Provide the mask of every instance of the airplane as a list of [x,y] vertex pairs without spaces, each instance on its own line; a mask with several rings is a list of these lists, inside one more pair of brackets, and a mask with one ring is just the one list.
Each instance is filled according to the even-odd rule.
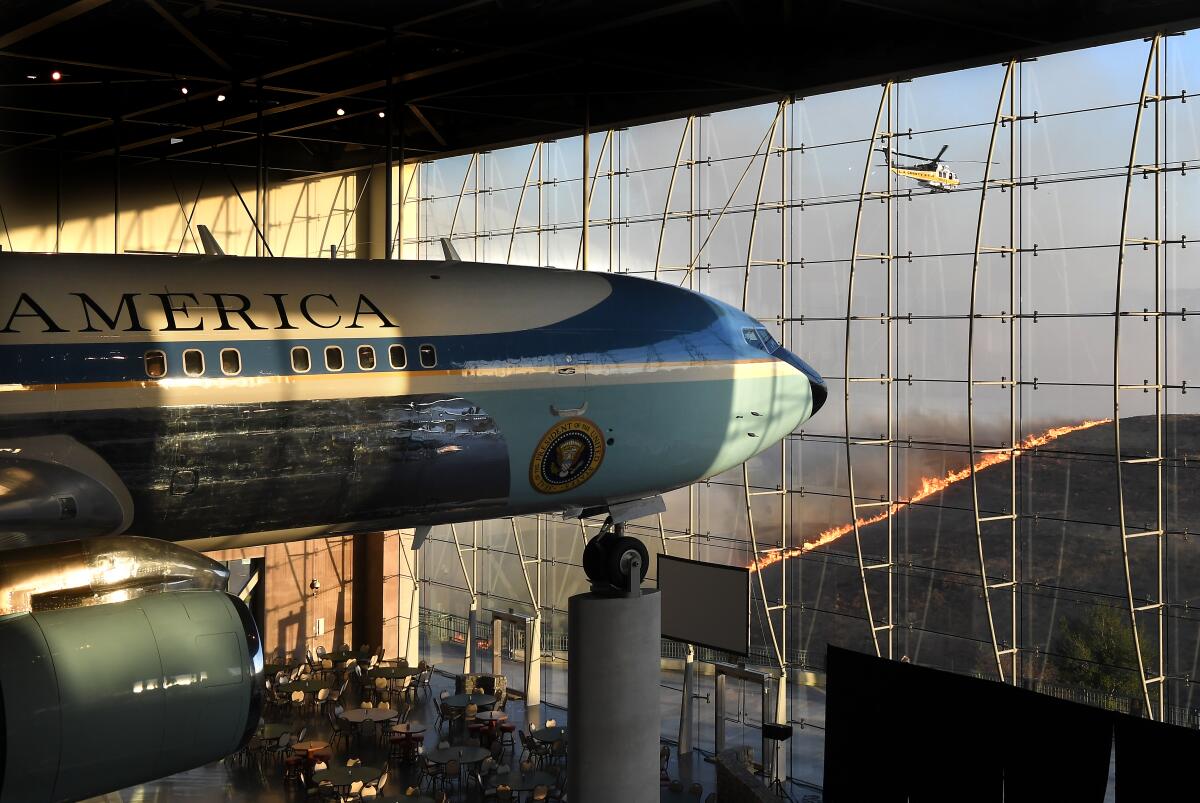
[[[886,165],[892,173],[912,179],[925,186],[938,191],[948,192],[959,186],[961,182],[956,173],[949,168],[947,163],[941,160],[949,145],[943,145],[935,157],[925,157],[894,151],[889,148],[876,148],[880,153],[884,154]],[[918,164],[898,165],[893,161],[892,155],[921,160]]]
[[[148,582],[160,591],[166,575],[192,578],[206,570],[178,552],[248,546],[331,535],[549,512],[629,518],[663,493],[724,472],[772,446],[819,410],[828,394],[819,373],[776,341],[761,323],[735,307],[676,286],[627,275],[453,261],[339,261],[225,256],[205,237],[205,256],[0,254],[0,548],[7,557],[42,549],[39,566],[61,565],[44,551],[126,537],[121,558],[93,555],[71,579],[54,581],[54,594],[96,601],[126,599],[139,582],[140,537],[166,543]],[[584,554],[590,580],[618,586],[633,554],[640,555],[643,575],[650,564],[642,541],[607,527]],[[245,609],[233,604],[208,611],[236,634]],[[37,610],[38,593],[22,596],[37,622],[89,610]],[[252,667],[257,634],[249,624],[240,660]],[[4,665],[5,629],[0,624],[0,683],[21,673]],[[173,608],[169,620],[194,628],[194,620]],[[50,645],[39,660],[73,652]],[[103,642],[100,623],[87,636]],[[8,592],[0,572],[0,600]]]

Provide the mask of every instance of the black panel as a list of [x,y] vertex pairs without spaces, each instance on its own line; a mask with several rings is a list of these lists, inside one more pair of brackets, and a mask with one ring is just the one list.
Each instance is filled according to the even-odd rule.
[[1125,715],[1116,715],[1116,803],[1137,803],[1147,801],[1193,800],[1200,796],[1195,779],[1195,763],[1200,756],[1200,732],[1187,728],[1163,724]]
[[1059,700],[1002,684],[829,647],[824,796],[826,803],[867,800],[928,803],[970,800],[1015,803],[1053,800],[1057,803],[1103,803],[1112,741],[1112,717],[1108,711]]

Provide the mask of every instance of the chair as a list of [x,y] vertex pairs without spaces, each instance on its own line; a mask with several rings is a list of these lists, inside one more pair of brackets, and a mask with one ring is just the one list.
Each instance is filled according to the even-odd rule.
[[322,645],[318,645],[315,650],[316,656],[319,658],[324,659],[327,653],[326,648]]
[[364,797],[377,795],[381,790],[385,788],[389,779],[389,770],[385,767],[380,777],[373,781],[366,783],[363,788],[362,793]]
[[551,762],[556,761],[560,759],[565,762],[567,758],[567,742],[563,739],[557,739],[550,746],[548,757]]
[[670,756],[670,746],[665,744],[660,746],[660,785],[665,785],[670,783],[670,777],[668,771]]
[[443,788],[448,792],[456,789],[458,783],[460,778],[461,770],[460,764],[456,759],[452,759],[445,764],[445,770],[442,779]]
[[440,782],[444,773],[444,766],[431,761],[426,757],[422,756],[420,776],[418,780],[418,786],[428,781],[431,793]]
[[497,787],[496,792],[496,797],[497,803],[512,803],[513,799],[513,791],[510,786],[502,785]]
[[549,794],[549,788],[545,785],[536,785],[531,794],[529,800],[534,801],[547,801]]
[[676,794],[681,794],[683,790],[682,783],[677,779],[670,781],[669,787],[670,791]]
[[336,747],[338,740],[344,739],[346,749],[349,749],[351,737],[355,732],[352,724],[340,719],[341,714],[345,712],[341,705],[335,707],[331,710],[327,709],[327,715],[332,727],[332,732],[329,740],[331,747]]
[[374,689],[374,698],[376,702],[388,696],[388,687],[389,683],[386,678],[379,677],[374,679],[373,685]]
[[703,788],[701,784],[697,782],[693,782],[688,789],[688,794],[694,797],[698,800],[703,797]]
[[707,796],[705,803],[717,803],[718,797],[716,792],[712,792]]
[[292,692],[290,696],[290,702],[293,707],[299,710],[305,706],[306,702],[306,693],[297,689],[296,691]]

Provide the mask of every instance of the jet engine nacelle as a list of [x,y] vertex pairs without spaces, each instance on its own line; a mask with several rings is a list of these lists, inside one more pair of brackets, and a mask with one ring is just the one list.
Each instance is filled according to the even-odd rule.
[[157,592],[122,602],[53,610],[40,610],[0,617],[0,778],[0,803],[78,800],[189,769],[233,753],[247,742],[257,726],[263,703],[261,645],[256,625],[241,600],[220,590]]

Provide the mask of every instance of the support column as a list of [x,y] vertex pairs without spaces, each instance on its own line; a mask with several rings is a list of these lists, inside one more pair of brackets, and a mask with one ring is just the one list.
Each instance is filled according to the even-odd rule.
[[421,549],[413,549],[414,529],[404,529],[390,534],[386,544],[389,551],[386,557],[389,566],[395,568],[388,570],[389,578],[394,577],[394,586],[390,583],[385,586],[384,600],[385,642],[389,656],[405,658],[411,666],[416,666],[420,659],[420,605]]
[[568,693],[570,720],[568,793],[573,803],[596,803],[618,800],[628,803],[653,803],[659,799],[658,760],[660,722],[658,685],[660,665],[661,610],[658,590],[644,590],[640,596],[604,596],[589,592],[569,598],[569,630]]
[[352,647],[356,648],[363,644],[376,648],[383,643],[383,532],[353,535],[352,606]]
[[542,724],[543,718],[540,706],[541,652],[541,620],[540,611],[529,622],[527,629],[525,669],[526,667],[525,690],[526,720],[530,728],[538,727]]
[[679,756],[689,755],[692,749],[692,737],[693,705],[695,689],[695,646],[687,643],[684,667],[682,699],[680,710],[680,720],[678,734],[678,752]]
[[357,204],[354,214],[355,236],[355,259],[385,259],[388,251],[387,214],[387,190],[386,169],[380,165],[354,174],[356,179],[355,196]]

